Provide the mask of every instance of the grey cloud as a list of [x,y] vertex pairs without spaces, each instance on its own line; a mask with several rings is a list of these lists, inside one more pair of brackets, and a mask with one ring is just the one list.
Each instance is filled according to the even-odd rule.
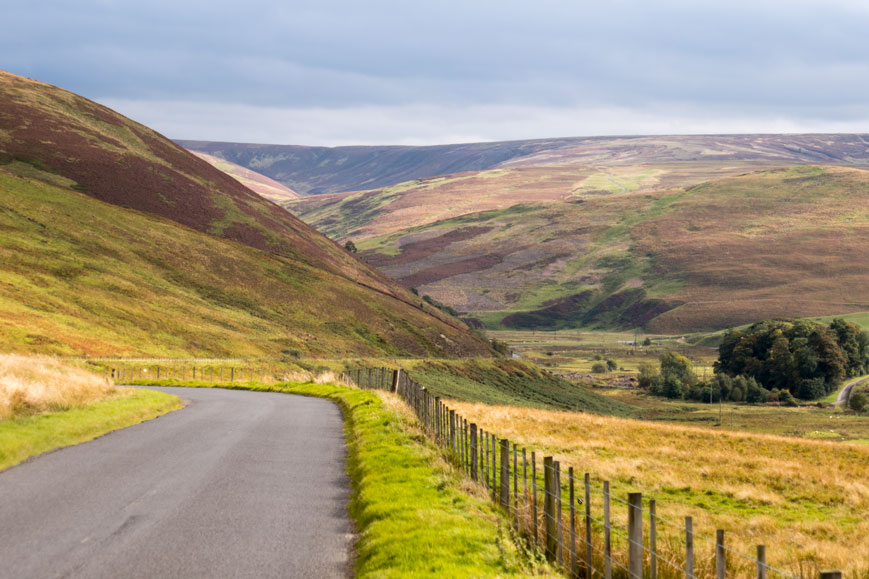
[[583,110],[621,108],[639,112],[706,108],[718,118],[791,118],[793,122],[853,118],[869,94],[869,43],[865,42],[869,13],[860,2],[781,0],[723,2],[618,0],[608,2],[455,0],[434,2],[326,0],[308,2],[271,0],[227,1],[42,0],[38,3],[19,3],[4,10],[5,32],[0,39],[0,68],[60,85],[95,99],[205,103],[291,110],[325,107],[337,110],[365,107],[485,107],[514,106],[529,110]]

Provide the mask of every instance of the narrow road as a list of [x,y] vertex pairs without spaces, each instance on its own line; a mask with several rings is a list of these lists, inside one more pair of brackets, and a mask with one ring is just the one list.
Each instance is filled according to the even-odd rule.
[[88,443],[52,452],[0,473],[0,578],[58,577],[93,578],[233,577],[344,577],[348,576],[351,530],[346,511],[349,489],[344,471],[345,455],[342,418],[336,405],[326,400],[281,394],[209,389],[153,388],[181,396],[188,404],[187,408],[108,435]]
[[839,393],[833,405],[845,405],[848,401],[850,397],[851,392],[855,386],[869,380],[869,378],[863,378],[854,381],[846,385]]

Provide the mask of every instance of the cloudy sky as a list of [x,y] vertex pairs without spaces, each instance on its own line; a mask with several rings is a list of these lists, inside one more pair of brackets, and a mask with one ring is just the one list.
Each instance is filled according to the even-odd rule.
[[319,0],[307,2],[292,0],[43,0],[28,2],[0,1],[4,32],[0,39],[0,69],[55,84],[94,99],[174,138],[313,145],[378,144],[424,144],[584,135],[767,132],[869,132],[869,3],[859,0],[687,0],[458,0]]

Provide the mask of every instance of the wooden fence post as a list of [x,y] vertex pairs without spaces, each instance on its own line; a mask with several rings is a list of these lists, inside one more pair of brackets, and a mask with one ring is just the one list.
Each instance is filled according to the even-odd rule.
[[657,579],[657,528],[656,505],[655,499],[651,499],[649,502],[649,532],[650,566],[650,579]]
[[584,479],[585,525],[586,545],[586,561],[589,572],[589,578],[593,573],[593,558],[592,535],[591,505],[590,486],[590,474],[585,472]]
[[454,410],[450,409],[449,414],[449,425],[450,433],[449,431],[450,441],[450,447],[454,452],[456,449],[456,419]]
[[643,533],[642,510],[642,493],[629,493],[628,498],[629,505],[628,520],[629,562],[629,573],[632,579],[643,579]]
[[553,457],[544,457],[543,471],[544,469],[544,518],[545,540],[545,555],[548,560],[554,561],[557,555],[558,546],[557,541],[555,497],[556,478]]
[[522,448],[522,457],[523,489],[523,497],[522,520],[525,532],[527,533],[527,522],[526,518],[528,510],[528,497],[527,474],[527,452],[525,447]]
[[435,439],[437,444],[442,445],[442,407],[440,397],[435,396]]
[[477,427],[476,423],[470,423],[470,459],[471,479],[477,482],[478,478],[477,441]]
[[396,393],[398,392],[398,387],[401,373],[401,369],[396,369],[393,374],[391,388],[391,392]]
[[497,440],[495,434],[490,434],[491,438],[491,448],[492,452],[491,457],[492,462],[491,467],[491,481],[492,501],[496,499],[498,492],[497,479],[498,473]]
[[558,558],[559,564],[564,565],[564,542],[563,525],[561,491],[560,464],[559,460],[554,462],[556,475],[556,515],[558,542]]
[[[574,471],[572,465],[568,470],[569,492],[570,514],[570,568],[569,577],[576,577],[577,573],[576,531],[576,511]],[[586,570],[586,577],[591,577],[590,573]]]
[[461,418],[460,421],[462,425],[463,429],[463,444],[464,446],[463,455],[465,459],[465,472],[470,476],[471,449],[470,451],[470,436],[468,423],[467,419]]
[[533,511],[532,515],[534,544],[537,545],[539,540],[538,525],[538,510],[537,491],[536,468],[535,452],[531,451],[532,471],[532,503]]
[[757,545],[757,579],[766,579],[767,574],[766,557],[766,545]]
[[482,443],[481,448],[481,475],[482,481],[485,487],[488,488],[489,480],[489,475],[488,471],[489,467],[489,437],[485,430],[481,430]]
[[518,489],[518,485],[517,450],[515,442],[512,447],[513,465],[513,502],[514,524],[515,528],[518,532],[519,526]]
[[686,549],[686,575],[687,579],[694,579],[694,549],[693,526],[693,521],[692,517],[688,516],[685,519]]
[[612,579],[611,537],[610,504],[610,485],[609,481],[604,481],[603,493],[604,497],[604,565],[605,563],[604,573],[605,579]]
[[725,579],[726,565],[724,543],[724,531],[720,529],[716,531],[716,579]]
[[500,448],[500,503],[502,507],[506,509],[509,515],[510,506],[509,467],[509,441],[505,439],[499,440]]

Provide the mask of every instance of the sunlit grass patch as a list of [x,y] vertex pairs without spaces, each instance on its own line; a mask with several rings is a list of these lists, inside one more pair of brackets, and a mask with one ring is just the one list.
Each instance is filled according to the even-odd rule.
[[84,369],[48,356],[28,356],[12,354],[0,354],[0,420],[46,412],[53,412],[79,408],[108,397],[122,395],[110,381]]
[[[658,516],[677,523],[687,516],[694,516],[695,532],[714,537],[716,528],[726,530],[728,545],[742,553],[751,554],[758,543],[767,545],[768,562],[796,573],[804,565],[837,568],[856,573],[869,566],[869,487],[866,482],[869,446],[740,432],[724,432],[710,428],[658,423],[580,413],[560,412],[451,402],[459,413],[491,432],[543,454],[552,454],[565,468],[571,466],[591,474],[598,487],[604,479],[612,482],[613,495],[625,499],[628,492],[638,491],[658,500]],[[615,520],[624,521],[627,515],[616,507]],[[601,500],[596,492],[592,500],[598,510]],[[678,524],[664,532],[679,531]],[[767,421],[775,420],[775,414],[767,414]]]

